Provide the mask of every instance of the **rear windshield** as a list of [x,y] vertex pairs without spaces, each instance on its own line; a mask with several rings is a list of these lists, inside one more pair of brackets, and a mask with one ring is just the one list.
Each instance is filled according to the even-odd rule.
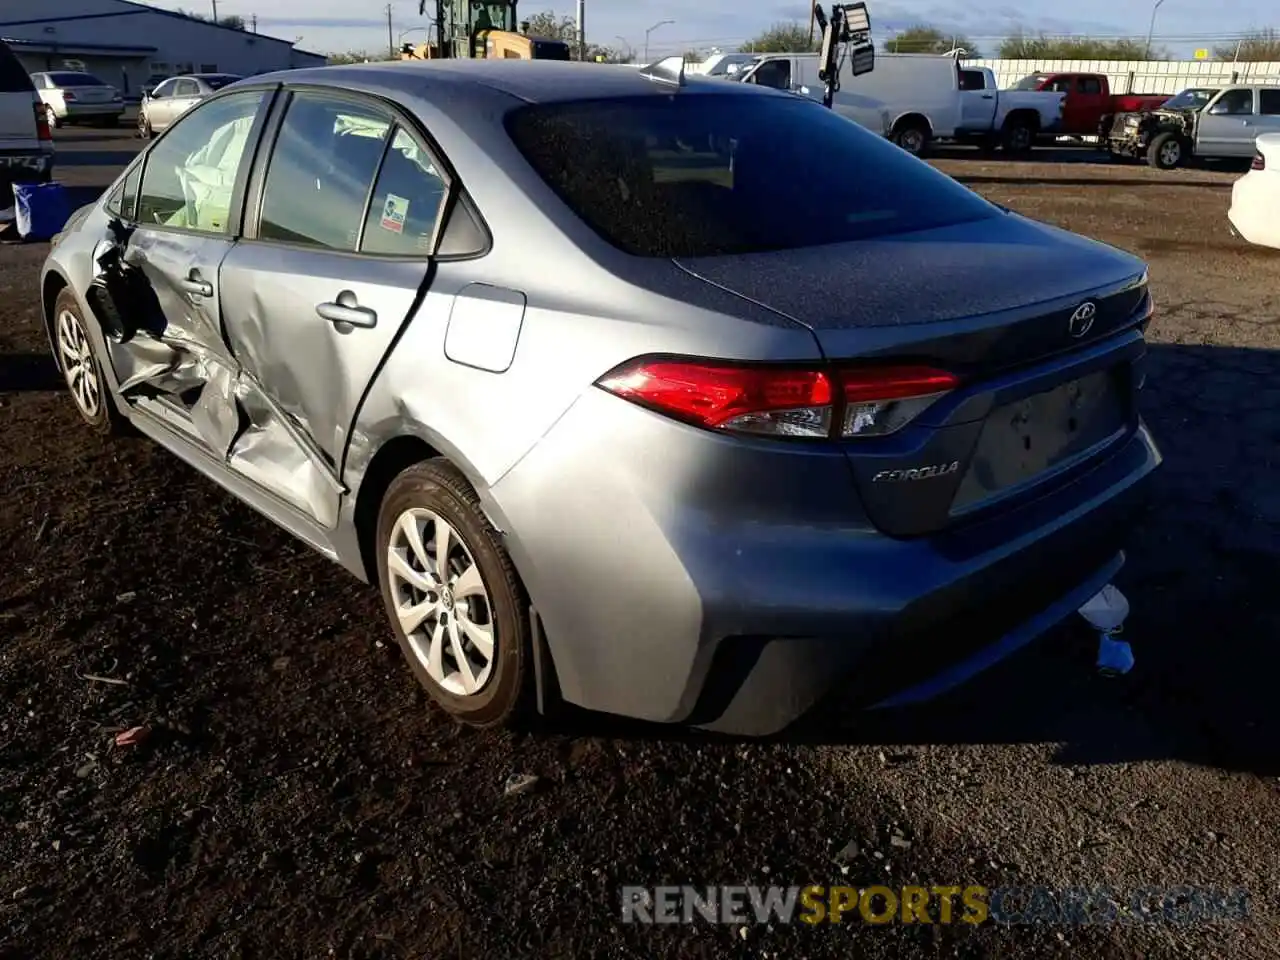
[[45,74],[54,87],[71,87],[104,86],[104,82],[87,73],[71,72],[54,72]]
[[215,76],[206,76],[202,78],[207,85],[213,90],[218,90],[222,88],[238,81],[243,78],[233,75],[219,75]]
[[34,85],[26,70],[6,43],[0,42],[0,93],[27,92],[34,92]]
[[579,217],[615,246],[637,256],[690,257],[796,249],[923,230],[1000,215],[997,208],[893,144],[816,103],[798,97],[685,93],[530,105],[507,115],[508,133],[534,169]]

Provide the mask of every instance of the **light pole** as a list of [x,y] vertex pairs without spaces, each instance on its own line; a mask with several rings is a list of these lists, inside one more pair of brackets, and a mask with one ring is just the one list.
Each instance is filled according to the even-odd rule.
[[632,61],[634,57],[632,48],[628,40],[623,35],[615,35],[615,38],[620,40],[623,45],[623,52],[626,57],[628,62]]
[[1157,13],[1159,9],[1166,0],[1155,0],[1152,10],[1150,25],[1145,48],[1144,59],[1150,59],[1150,55],[1156,17]]
[[649,49],[649,37],[652,32],[664,25],[675,24],[674,20],[668,19],[657,22],[645,31],[644,58],[646,64],[648,63]]

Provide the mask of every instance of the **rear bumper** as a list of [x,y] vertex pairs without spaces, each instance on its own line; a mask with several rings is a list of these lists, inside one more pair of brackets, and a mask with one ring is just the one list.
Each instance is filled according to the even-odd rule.
[[71,120],[123,115],[125,104],[121,101],[90,104],[86,103],[74,103],[54,108],[56,116],[60,119],[67,119]]
[[36,181],[46,179],[50,176],[54,165],[54,153],[52,149],[22,150],[0,150],[0,182],[6,183]]
[[861,513],[842,452],[822,449],[800,455],[789,445],[730,440],[672,422],[591,389],[537,447],[484,495],[491,515],[502,530],[540,616],[564,698],[591,709],[649,720],[683,722],[737,734],[766,735],[781,730],[835,688],[870,706],[949,676],[962,679],[1020,646],[1081,604],[1114,572],[1143,482],[1161,459],[1145,428],[1139,427],[1085,472],[1038,499],[928,538],[894,539],[877,532]]
[[1280,176],[1266,171],[1260,174],[1250,172],[1237,180],[1233,186],[1231,205],[1228,212],[1229,222],[1240,237],[1253,244],[1280,249],[1280,224],[1276,220],[1274,212],[1280,202]]

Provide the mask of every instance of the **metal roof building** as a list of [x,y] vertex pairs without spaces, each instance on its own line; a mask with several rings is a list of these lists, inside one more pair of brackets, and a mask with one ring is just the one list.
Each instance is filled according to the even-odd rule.
[[64,69],[86,70],[121,90],[127,98],[136,98],[144,86],[160,77],[189,72],[222,72],[249,75],[288,68],[323,65],[325,57],[297,49],[293,42],[209,22],[128,0],[0,0],[0,35],[30,72]]

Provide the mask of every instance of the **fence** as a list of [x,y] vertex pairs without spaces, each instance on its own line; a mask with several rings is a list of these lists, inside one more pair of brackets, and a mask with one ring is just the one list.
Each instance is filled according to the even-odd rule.
[[1280,62],[1170,61],[1046,60],[1015,59],[982,59],[964,61],[969,65],[988,67],[994,72],[1000,88],[1007,88],[1026,76],[1036,73],[1096,73],[1106,75],[1114,93],[1128,93],[1175,94],[1190,87],[1241,84],[1280,83]]

